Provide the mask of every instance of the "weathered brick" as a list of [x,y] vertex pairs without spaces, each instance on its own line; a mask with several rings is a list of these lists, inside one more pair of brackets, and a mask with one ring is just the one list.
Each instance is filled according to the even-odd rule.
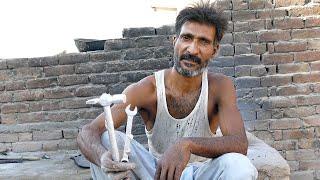
[[286,139],[301,139],[303,138],[310,139],[314,137],[314,130],[313,128],[310,128],[306,129],[299,129],[287,130],[283,130],[283,138]]
[[232,9],[231,2],[230,0],[226,1],[216,1],[216,5],[218,9],[220,9],[227,10]]
[[243,54],[247,54],[251,53],[251,48],[249,43],[238,43],[236,44],[235,45],[235,53],[236,55]]
[[230,56],[234,55],[234,47],[232,45],[228,44],[223,44],[225,45],[221,45],[219,51],[219,55],[222,56]]
[[301,149],[308,149],[319,148],[320,146],[320,141],[316,139],[300,139],[298,144],[298,148]]
[[7,65],[7,61],[4,59],[0,59],[0,70],[3,70],[8,68]]
[[5,83],[5,88],[7,91],[22,90],[26,89],[25,81],[10,81]]
[[71,150],[78,149],[78,147],[77,143],[75,139],[64,139],[60,140],[60,141],[58,145],[59,149],[67,149]]
[[120,73],[108,73],[106,74],[94,74],[89,76],[90,82],[94,84],[107,84],[116,83],[120,81]]
[[17,114],[17,122],[20,123],[24,123],[39,122],[43,121],[45,118],[45,114],[42,112],[32,112],[30,113],[21,113]]
[[20,112],[28,112],[29,110],[29,105],[24,103],[12,103],[8,104],[3,104],[1,107],[1,113],[6,114]]
[[51,101],[40,101],[30,102],[29,105],[29,111],[32,112],[42,111],[55,110],[59,109],[59,101],[49,100]]
[[260,106],[255,100],[251,99],[237,99],[237,104],[239,109],[242,110],[256,110],[256,109],[260,108]]
[[252,53],[257,54],[265,54],[263,53],[267,52],[267,48],[266,43],[252,43],[251,45]]
[[262,104],[262,108],[265,109],[271,109],[280,108],[291,107],[295,107],[297,104],[296,99],[291,97],[274,96],[276,97],[272,97],[265,99],[261,102]]
[[272,97],[270,96],[276,96],[276,87],[274,86],[270,87],[268,89],[268,96]]
[[1,70],[0,73],[0,81],[6,81],[10,80],[10,79],[13,75],[13,71],[5,70]]
[[112,84],[108,86],[109,92],[111,94],[121,94],[125,88],[129,86],[129,85],[133,83],[115,83],[117,84]]
[[1,114],[1,124],[5,124],[9,125],[10,124],[15,124],[17,123],[16,120],[15,114]]
[[62,131],[60,130],[55,130],[53,131],[33,131],[33,140],[35,141],[48,140],[61,139],[62,137]]
[[88,62],[90,60],[89,58],[89,54],[87,53],[69,53],[71,54],[67,54],[59,56],[58,57],[59,64],[63,64],[61,65],[68,64],[72,64]]
[[[156,34],[159,35],[171,35],[175,34],[175,27],[172,25],[164,25],[158,28],[156,28]],[[219,7],[223,9],[223,8],[223,6],[219,6]],[[229,4],[231,3],[229,2],[228,2]],[[226,8],[224,8],[224,9],[228,9]]]
[[304,6],[302,7],[296,8],[292,8],[288,10],[288,15],[292,17],[298,17],[303,16],[301,17],[307,16],[311,16],[317,14],[319,14],[320,10],[320,6]]
[[232,14],[232,20],[237,21],[244,21],[256,19],[256,11],[252,10],[241,10],[239,11],[233,11]]
[[253,88],[252,90],[252,94],[254,98],[262,97],[266,97],[267,95],[267,88],[261,87],[263,88]]
[[14,59],[7,59],[6,62],[8,69],[13,69],[21,67],[28,67],[28,58],[18,58]]
[[254,76],[259,77],[263,76],[267,74],[267,71],[265,66],[256,66],[251,68],[251,73],[250,71],[251,76]]
[[284,9],[266,9],[262,10],[257,10],[257,18],[262,19],[273,19],[277,17],[285,17],[287,13],[286,12]]
[[63,129],[62,133],[63,131],[63,138],[67,139],[76,138],[78,134],[78,129]]
[[42,148],[42,143],[40,142],[34,142],[30,141],[32,142],[17,142],[12,144],[12,151],[15,152],[29,152],[40,151]]
[[11,134],[4,133],[0,133],[0,142],[2,143],[13,142],[17,142],[18,140],[18,134],[16,133],[9,133]]
[[109,39],[105,41],[104,48],[105,51],[120,50],[122,49],[135,48],[137,44],[135,43],[134,39],[130,38],[124,38],[120,39]]
[[13,101],[35,101],[43,99],[43,90],[35,89],[33,90],[29,90],[15,91],[13,94]]
[[130,60],[145,59],[161,57],[171,57],[172,55],[172,48],[170,47],[162,46],[158,46],[160,47],[136,48],[127,49],[125,52],[124,60]]
[[257,33],[255,32],[235,32],[233,38],[234,38],[233,42],[236,43],[252,43],[257,42]]
[[292,82],[292,77],[289,75],[271,75],[273,76],[269,76],[261,77],[261,86],[265,87],[268,86],[277,86],[289,84]]
[[299,41],[295,42],[278,42],[274,44],[275,48],[275,52],[281,53],[284,52],[294,52],[303,51],[307,50],[307,42],[304,42]]
[[233,43],[233,37],[232,33],[226,33],[223,37],[220,42],[220,44],[229,44]]
[[[248,3],[244,1],[238,0],[232,0],[232,9],[234,10],[247,10],[248,8]],[[247,11],[243,11],[245,12]]]
[[59,87],[52,89],[46,89],[44,93],[44,98],[47,99],[59,99],[63,98],[72,97],[73,95],[73,91],[75,91],[71,88],[57,88]]
[[235,23],[234,21],[234,31],[237,32],[245,31],[249,31],[250,29],[249,23],[247,22],[236,21]]
[[247,54],[245,55],[235,55],[234,58],[235,63],[236,67],[238,65],[255,65],[260,64],[260,57],[259,55],[251,54]]
[[320,58],[320,51],[306,51],[302,52],[298,52],[294,53],[294,61],[299,62],[303,61],[304,62],[318,61]]
[[292,35],[292,39],[300,39],[315,38],[319,38],[320,36],[320,31],[319,27],[318,29],[313,28],[315,29],[309,28],[311,29],[298,29],[292,30],[291,37]]
[[6,92],[1,92],[0,95],[0,102],[2,103],[11,102],[12,100],[12,93]]
[[315,82],[319,82],[320,80],[320,72],[310,72],[312,73],[304,74],[297,74],[293,75],[293,82],[296,83],[300,83]]
[[52,66],[44,67],[44,70],[45,76],[56,76],[70,74],[74,74],[75,70],[75,66],[73,65],[59,65],[57,66]]
[[308,39],[308,49],[313,50],[320,50],[320,39]]
[[310,180],[314,178],[314,176],[313,178],[314,174],[313,171],[295,171],[290,174],[290,179],[295,180],[299,180],[310,179]]
[[236,93],[238,98],[251,98],[252,96],[252,92],[251,88],[244,88],[240,89],[236,89]]
[[77,118],[82,119],[90,119],[90,120],[94,119],[100,114],[104,111],[103,110],[100,106],[99,108],[91,108],[85,111],[83,111],[79,112],[79,117]]
[[87,98],[74,98],[70,99],[66,99],[64,100],[59,103],[59,107],[62,109],[75,109],[88,107],[90,106],[86,104],[86,102]]
[[58,63],[58,59],[57,57],[59,56],[46,56],[48,57],[44,57],[32,58],[28,59],[28,63],[29,67],[37,67],[48,66],[57,65]]
[[107,87],[102,85],[98,85],[100,86],[84,86],[77,88],[74,94],[75,96],[79,97],[83,97],[98,96],[102,94],[103,93],[107,92]]
[[172,36],[160,35],[156,35],[158,36],[145,36],[134,38],[134,43],[138,48],[145,47],[150,47],[167,46],[172,46],[172,40],[173,40]]
[[310,64],[304,63],[301,63],[297,64],[279,64],[278,67],[278,73],[283,74],[289,73],[304,72],[308,72],[310,68],[309,65]]
[[255,130],[260,130],[258,131],[263,130],[265,131],[269,129],[270,124],[269,120],[263,120],[259,121],[256,121],[254,127]]
[[276,141],[281,140],[283,139],[282,132],[282,130],[274,130],[274,134],[273,132],[274,138]]
[[301,170],[312,170],[319,169],[320,165],[320,160],[311,160],[309,161],[300,161],[300,166],[299,166]]
[[320,71],[320,61],[314,61],[316,62],[312,62],[310,63],[311,69],[311,71]]
[[303,5],[305,4],[305,1],[303,0],[275,0],[275,3],[276,7],[286,7],[290,6]]
[[245,121],[251,121],[256,120],[256,112],[254,111],[244,110],[242,110],[240,111],[242,119]]
[[237,89],[248,88],[252,88],[261,86],[260,85],[260,78],[258,77],[238,77],[240,78],[236,78],[235,83]]
[[253,20],[249,21],[248,20],[249,24],[250,31],[256,31],[265,29],[265,20],[260,20],[261,19],[257,20]]
[[123,59],[124,53],[121,51],[112,51],[104,52],[100,52],[96,51],[98,52],[93,52],[89,53],[89,55],[90,61],[94,62],[98,62],[100,61],[104,62],[109,61],[113,61]]
[[320,126],[320,115],[313,115],[311,116],[305,117],[301,117],[303,121],[305,126],[308,127],[312,126],[313,128],[313,126],[317,127],[315,126]]
[[[287,161],[288,165],[289,163],[290,169],[290,170],[294,171],[292,172],[291,175],[299,169],[299,161]],[[292,175],[291,178],[292,180]],[[297,177],[296,179],[298,179]]]
[[275,52],[274,43],[267,43],[267,50],[269,54],[273,54]]
[[297,145],[297,141],[289,140],[282,140],[280,141],[274,141],[273,146],[275,149],[279,151],[284,150],[293,150],[295,149]]
[[309,94],[313,91],[308,87],[310,86],[298,85],[291,85],[287,86],[283,86],[277,87],[276,92],[278,96],[285,96],[301,94]]
[[43,68],[41,67],[21,67],[19,68],[13,69],[12,71],[15,76],[16,79],[26,79],[42,77]]
[[235,69],[235,77],[248,76],[250,76],[250,71],[252,66],[245,65],[243,66],[236,66]]
[[282,64],[289,63],[293,62],[294,57],[293,54],[283,53],[277,53],[275,54],[263,54],[262,57],[262,63],[265,64],[269,65],[278,64]]
[[123,29],[123,30],[122,34],[124,38],[136,37],[152,35],[155,35],[155,29],[152,27],[144,27],[142,28],[127,28]]
[[310,116],[315,114],[315,107],[309,106],[305,106],[303,107],[293,108],[285,109],[284,112],[284,117],[294,118],[297,117],[303,117]]
[[89,79],[88,75],[63,75],[58,77],[58,84],[61,86],[65,86],[81,84],[87,84],[89,81]]
[[57,83],[57,78],[38,78],[40,79],[35,79],[29,80],[26,82],[26,86],[28,89],[41,88],[51,87],[56,85]]
[[308,17],[307,19],[306,17],[305,24],[305,25],[307,28],[312,27],[320,27],[320,18],[318,17]]
[[320,95],[318,94],[312,94],[310,95],[304,95],[296,96],[297,102],[297,104],[301,106],[302,105],[316,105],[320,104]]
[[77,120],[78,118],[78,116],[79,112],[75,111],[69,111],[62,110],[58,111],[51,111],[46,113],[46,115],[45,119],[48,121],[57,122],[68,121]]
[[103,62],[104,63],[97,62],[99,63],[93,63],[79,64],[75,65],[75,73],[79,74],[92,73],[100,73],[104,71],[105,71],[106,67],[105,64],[107,63]]
[[18,133],[18,141],[31,141],[32,139],[32,133],[27,132],[25,133]]
[[272,133],[271,133],[267,131],[255,131],[254,134],[256,136],[260,139],[264,140],[265,141],[273,141],[273,138]]
[[121,79],[122,79],[127,82],[136,82],[152,74],[154,72],[150,71],[134,71],[130,72],[126,72],[121,74]]
[[274,19],[274,27],[277,29],[293,29],[304,28],[304,22],[302,18],[286,18],[282,19]]
[[273,130],[282,129],[296,129],[302,127],[303,124],[301,120],[297,118],[282,118],[284,119],[271,120],[270,125],[270,129],[275,129]]
[[252,10],[259,9],[263,9],[265,6],[266,1],[264,0],[258,0],[254,1],[250,1],[248,2],[249,8],[250,9],[254,9]]
[[212,61],[209,63],[209,66],[213,65],[211,66],[224,67],[233,67],[234,65],[234,58],[232,57],[218,57],[216,58]]
[[42,143],[43,145],[42,149],[45,151],[57,151],[58,149],[58,145],[60,141],[61,140],[51,140],[49,141],[43,141]]
[[286,41],[291,39],[290,31],[282,30],[272,30],[268,31],[262,31],[258,34],[257,38],[259,42],[270,42],[279,41],[281,40]]

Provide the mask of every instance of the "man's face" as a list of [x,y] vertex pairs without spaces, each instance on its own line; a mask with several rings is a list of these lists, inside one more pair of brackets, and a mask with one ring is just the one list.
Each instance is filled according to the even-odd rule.
[[174,68],[182,75],[188,77],[193,77],[199,75],[206,69],[211,58],[216,54],[219,45],[214,45],[216,30],[213,26],[208,25],[195,22],[185,22],[181,28],[181,32],[180,32],[179,36],[174,38]]

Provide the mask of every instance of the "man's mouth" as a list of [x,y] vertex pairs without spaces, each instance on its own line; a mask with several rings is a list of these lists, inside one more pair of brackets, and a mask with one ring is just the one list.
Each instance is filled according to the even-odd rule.
[[191,68],[199,64],[196,64],[198,63],[188,60],[181,60],[181,61],[186,67]]

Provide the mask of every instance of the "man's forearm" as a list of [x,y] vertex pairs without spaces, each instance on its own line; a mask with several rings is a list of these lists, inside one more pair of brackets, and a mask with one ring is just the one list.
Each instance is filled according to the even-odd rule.
[[100,167],[100,159],[102,155],[106,150],[102,144],[101,142],[101,138],[99,134],[88,127],[86,126],[84,126],[82,130],[79,134],[77,138],[77,141],[80,149],[83,155],[91,162],[95,164]]
[[246,136],[240,135],[228,135],[230,136],[214,137],[207,138],[197,137],[191,137],[183,138],[182,141],[187,144],[187,146],[191,153],[196,155],[205,157],[209,158],[213,158],[221,155],[227,153],[233,152],[240,153],[246,155],[247,153],[248,144]]

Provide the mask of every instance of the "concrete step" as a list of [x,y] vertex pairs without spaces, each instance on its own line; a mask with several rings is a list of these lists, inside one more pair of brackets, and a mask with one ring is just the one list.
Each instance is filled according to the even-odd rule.
[[86,169],[76,166],[74,162],[70,157],[74,156],[79,154],[79,151],[53,151],[49,152],[44,152],[22,153],[16,154],[10,153],[10,155],[25,155],[32,156],[41,157],[45,154],[51,158],[49,159],[43,159],[36,161],[25,161],[21,163],[16,163],[0,164],[0,179],[33,180],[52,179],[67,180],[71,179],[80,180],[87,180],[91,179],[90,169]]

